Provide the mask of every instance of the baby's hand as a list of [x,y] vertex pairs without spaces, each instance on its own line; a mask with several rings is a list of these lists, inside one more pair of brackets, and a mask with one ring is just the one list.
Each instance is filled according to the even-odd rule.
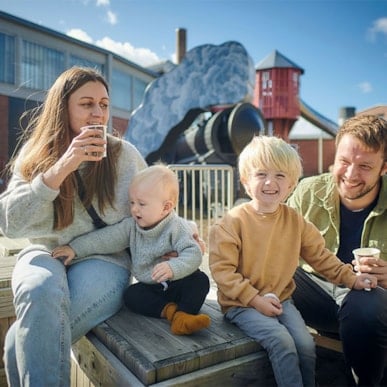
[[361,274],[357,274],[356,282],[354,283],[353,288],[354,289],[359,290],[363,289],[369,291],[377,286],[377,278],[369,274],[363,274],[365,273]]
[[73,249],[68,245],[62,245],[64,246],[59,246],[53,249],[51,254],[53,258],[61,260],[65,266],[69,265],[75,256],[75,253]]
[[152,279],[157,282],[159,283],[173,278],[173,273],[171,268],[168,262],[163,262],[156,264],[152,272]]

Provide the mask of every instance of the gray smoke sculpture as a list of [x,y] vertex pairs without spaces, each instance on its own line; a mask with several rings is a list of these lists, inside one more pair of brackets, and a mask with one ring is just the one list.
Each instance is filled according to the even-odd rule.
[[131,115],[125,138],[136,146],[144,157],[158,150],[171,132],[175,138],[183,132],[194,119],[196,114],[192,114],[189,120],[181,124],[189,112],[205,110],[212,106],[233,104],[252,101],[255,83],[255,71],[253,61],[243,46],[239,42],[229,41],[218,46],[208,44],[196,47],[189,51],[181,63],[169,72],[154,80],[146,89],[142,103]]

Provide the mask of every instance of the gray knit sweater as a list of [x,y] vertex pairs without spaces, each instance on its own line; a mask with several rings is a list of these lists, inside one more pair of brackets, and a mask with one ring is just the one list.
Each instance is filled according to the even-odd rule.
[[153,267],[158,263],[164,261],[162,255],[175,250],[179,256],[168,261],[173,272],[173,280],[178,280],[191,274],[198,268],[202,260],[202,254],[198,244],[192,236],[192,230],[185,219],[180,217],[173,211],[157,225],[151,229],[145,230],[139,227],[132,217],[125,218],[120,222],[94,231],[74,239],[70,244],[76,254],[76,258],[93,255],[97,252],[107,254],[130,247],[131,256],[131,272],[138,281],[149,284],[155,284],[151,277]]
[[[20,254],[33,250],[50,252],[55,246],[67,244],[76,237],[94,229],[92,221],[78,197],[75,197],[74,210],[74,222],[64,229],[59,231],[53,229],[53,202],[60,190],[54,190],[48,187],[43,182],[40,174],[30,183],[24,180],[17,171],[17,161],[16,168],[5,192],[0,195],[0,227],[5,236],[12,238],[28,238],[32,245],[23,250]],[[122,140],[123,144],[118,162],[114,208],[106,208],[103,216],[99,214],[106,223],[111,224],[118,222],[129,215],[128,186],[134,174],[146,167],[146,163],[135,147],[128,142]],[[117,253],[109,255],[96,254],[92,256],[127,267],[129,267],[126,251],[122,251]],[[98,204],[93,200],[93,204],[98,214]],[[92,258],[88,256],[81,259]],[[82,175],[82,167],[79,171]]]

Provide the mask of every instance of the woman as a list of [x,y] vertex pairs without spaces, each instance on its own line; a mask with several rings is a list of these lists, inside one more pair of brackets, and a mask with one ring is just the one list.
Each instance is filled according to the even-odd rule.
[[[5,366],[9,386],[70,386],[70,357],[71,345],[98,324],[116,313],[122,305],[122,295],[129,282],[128,257],[125,251],[110,255],[95,255],[73,260],[69,266],[65,266],[62,261],[51,256],[51,250],[59,244],[66,244],[75,237],[94,229],[91,217],[85,209],[92,204],[98,214],[107,224],[116,223],[129,214],[127,191],[130,180],[137,171],[146,167],[146,163],[137,150],[129,143],[108,135],[107,142],[98,136],[99,132],[95,129],[80,130],[83,126],[107,124],[109,119],[109,99],[108,86],[102,75],[91,69],[74,67],[61,74],[48,92],[45,102],[34,114],[28,125],[28,138],[12,165],[12,176],[6,191],[0,197],[0,227],[5,235],[12,238],[29,238],[31,245],[20,253],[12,275],[16,321],[8,331],[5,342]],[[83,184],[77,183],[74,171],[79,171]],[[107,158],[98,156],[107,146]],[[80,185],[84,186],[83,201],[80,200]]]

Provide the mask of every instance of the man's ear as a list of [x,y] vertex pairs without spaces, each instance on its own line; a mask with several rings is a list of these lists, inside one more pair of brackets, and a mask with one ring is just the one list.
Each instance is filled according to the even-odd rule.
[[387,161],[384,162],[384,168],[383,166],[381,173],[382,171],[381,176],[382,176],[386,174],[387,174]]

